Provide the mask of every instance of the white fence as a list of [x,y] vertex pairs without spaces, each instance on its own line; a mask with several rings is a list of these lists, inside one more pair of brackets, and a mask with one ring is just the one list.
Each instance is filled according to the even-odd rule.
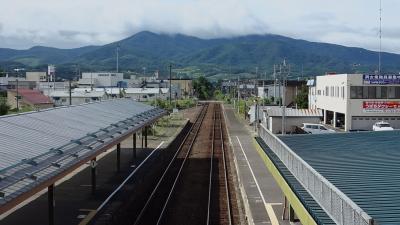
[[376,225],[377,223],[365,212],[349,198],[314,169],[289,148],[286,144],[275,135],[268,130],[262,123],[258,134],[271,149],[280,159],[289,170],[316,201],[334,221],[336,223],[340,225]]

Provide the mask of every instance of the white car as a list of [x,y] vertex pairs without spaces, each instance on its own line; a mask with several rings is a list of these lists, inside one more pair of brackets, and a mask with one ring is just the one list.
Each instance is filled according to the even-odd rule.
[[331,129],[326,128],[326,127],[321,124],[303,123],[303,127],[301,127],[306,133],[315,134],[335,133],[335,131]]
[[382,121],[380,122],[378,122],[374,124],[372,129],[374,130],[372,131],[387,131],[394,130],[388,122]]

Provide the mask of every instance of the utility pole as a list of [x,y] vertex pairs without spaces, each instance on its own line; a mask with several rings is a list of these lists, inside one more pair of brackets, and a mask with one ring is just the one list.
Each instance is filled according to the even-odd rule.
[[274,96],[273,94],[275,103],[276,101],[276,95],[277,97],[276,88],[276,82],[277,84],[276,80],[277,82],[276,77],[276,65],[274,64],[273,68],[273,72],[274,86]]
[[265,104],[265,82],[267,78],[267,74],[266,70],[264,74],[263,85],[263,91],[262,102],[263,100],[262,105],[264,108]]
[[17,110],[19,113],[19,81],[18,76],[19,78],[19,73],[17,73],[17,77],[16,82],[17,86],[16,84],[16,91],[17,95],[16,100]]
[[380,0],[379,18],[379,24],[380,22],[379,27],[380,25],[379,30],[380,47],[379,52],[379,66],[378,71],[380,76],[381,74],[381,60],[382,44],[382,0]]
[[71,77],[69,80],[69,105],[72,105],[72,90],[71,81]]
[[170,106],[172,106],[172,88],[171,90],[172,84],[171,86],[172,80],[172,65],[170,62],[169,69],[169,91],[170,95],[169,102]]
[[118,42],[116,52],[117,53],[116,64],[116,71],[118,74],[119,70],[119,55],[120,45]]
[[255,96],[259,93],[256,92],[258,92],[257,88],[258,76],[258,67],[256,67],[256,77],[254,83],[254,94]]
[[239,105],[240,99],[240,84],[239,75],[238,77],[237,80],[238,78],[237,89],[237,96],[238,104],[237,102],[238,110],[238,114],[240,114],[240,103]]
[[288,66],[287,67],[286,62],[284,59],[283,64],[283,66],[282,64],[280,73],[282,80],[282,135],[285,135],[286,133],[285,129],[286,129],[285,113],[286,109],[285,99],[286,91],[287,78],[290,72],[290,65]]

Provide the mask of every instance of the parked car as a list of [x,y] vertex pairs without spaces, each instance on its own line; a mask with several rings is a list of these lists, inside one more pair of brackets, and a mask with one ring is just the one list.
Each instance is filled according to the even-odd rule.
[[321,124],[303,123],[303,126],[301,128],[306,132],[312,134],[321,134],[330,133],[334,133],[337,132],[331,129],[326,128],[325,126]]
[[387,131],[394,130],[388,122],[382,121],[380,122],[378,122],[374,124],[372,128],[374,132],[375,131]]

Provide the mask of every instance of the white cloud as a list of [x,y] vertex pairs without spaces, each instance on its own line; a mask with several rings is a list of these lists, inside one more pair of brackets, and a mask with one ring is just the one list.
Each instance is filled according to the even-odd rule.
[[[376,50],[379,46],[377,31],[379,0],[339,0],[333,1],[311,0],[217,0],[83,0],[0,0],[0,6],[3,10],[0,14],[0,47],[26,48],[36,45],[42,45],[60,47],[75,47],[92,44],[98,45],[116,41],[143,30],[167,33],[181,33],[206,38],[234,36],[239,35],[273,33],[315,41],[327,42],[367,48]],[[383,44],[384,50],[400,53],[400,36],[397,11],[400,7],[400,2],[396,0],[382,0],[384,9],[383,22]]]

